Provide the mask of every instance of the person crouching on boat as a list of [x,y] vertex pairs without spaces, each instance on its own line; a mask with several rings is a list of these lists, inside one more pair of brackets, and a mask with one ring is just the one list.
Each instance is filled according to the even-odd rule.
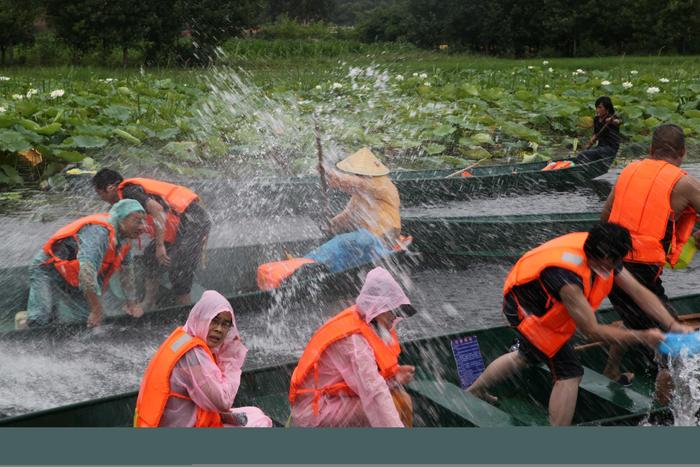
[[182,305],[189,305],[191,301],[190,293],[195,272],[200,262],[211,226],[209,215],[202,206],[197,194],[185,187],[147,178],[135,178],[125,179],[116,171],[104,168],[100,170],[92,179],[96,193],[103,201],[112,204],[122,199],[133,199],[139,202],[148,214],[149,233],[153,235],[153,241],[145,248],[144,255],[146,269],[145,296],[142,302],[142,306],[146,311],[154,306],[161,276],[164,272],[168,273],[176,303]]
[[415,312],[403,290],[387,270],[378,267],[369,272],[355,304],[332,318],[314,333],[304,351],[293,373],[290,386],[291,425],[302,427],[398,427],[411,426],[413,412],[411,399],[402,386],[412,380],[415,370],[413,366],[398,364],[400,348],[395,328],[397,322],[405,316],[412,316]]
[[597,142],[596,146],[590,149],[586,149],[578,154],[575,159],[575,163],[584,163],[597,161],[603,159],[609,158],[611,164],[615,157],[619,149],[620,143],[620,129],[621,122],[617,116],[614,106],[611,100],[608,96],[601,96],[595,102],[595,108],[596,114],[593,121],[593,127],[594,133],[588,145],[591,146]]
[[236,325],[232,307],[226,298],[217,292],[209,290],[205,292],[191,310],[184,327],[179,327],[165,340],[149,363],[142,381],[137,400],[134,422],[134,427],[226,427],[233,426],[256,427],[272,427],[272,420],[256,407],[231,408],[240,385],[241,371],[248,349],[243,345]]
[[108,214],[104,213],[84,217],[73,222],[54,233],[34,259],[30,269],[30,290],[27,308],[27,326],[32,327],[86,321],[89,327],[98,326],[101,322],[103,312],[101,296],[113,274],[118,270],[122,288],[127,298],[126,313],[139,318],[143,313],[135,298],[134,276],[132,267],[131,240],[139,237],[146,229],[144,210],[138,202],[131,200],[124,200],[113,205]]
[[524,254],[510,271],[505,281],[503,311],[509,323],[519,333],[519,348],[494,360],[467,391],[492,403],[496,398],[486,392],[493,386],[528,366],[546,362],[550,368],[554,384],[549,401],[549,418],[552,425],[570,425],[574,415],[579,385],[583,374],[583,368],[572,343],[572,338],[577,330],[590,339],[623,344],[642,343],[654,350],[665,335],[658,329],[630,330],[610,325],[598,324],[594,312],[610,292],[614,284],[627,292],[644,312],[657,322],[670,323],[675,322],[656,295],[642,285],[622,266],[622,261],[632,248],[632,241],[628,230],[614,223],[602,223],[594,226],[590,231],[568,234],[549,241]]

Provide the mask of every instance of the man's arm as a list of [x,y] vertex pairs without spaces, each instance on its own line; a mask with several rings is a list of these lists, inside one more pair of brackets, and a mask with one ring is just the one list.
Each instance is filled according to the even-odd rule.
[[156,257],[160,263],[166,266],[169,266],[171,261],[167,253],[165,246],[164,239],[166,220],[164,209],[158,202],[151,198],[148,198],[145,204],[145,210],[153,219],[155,241],[156,245]]
[[641,331],[629,330],[608,325],[600,325],[595,318],[594,311],[586,299],[580,287],[572,284],[567,284],[561,288],[560,293],[562,301],[571,317],[575,322],[579,331],[590,339],[595,339],[614,344],[624,344],[643,343],[650,347],[654,348],[665,336],[657,329],[653,329]]
[[667,331],[684,332],[692,332],[693,329],[676,321],[656,295],[637,281],[633,275],[623,267],[620,272],[615,275],[615,283],[634,300],[637,305],[650,317],[660,324],[661,328]]
[[609,216],[610,216],[614,200],[614,187],[613,187],[603,207],[602,213],[600,218],[601,222],[608,222]]
[[78,276],[80,289],[83,293],[90,309],[87,323],[88,327],[97,326],[101,323],[102,315],[102,306],[100,296],[101,292],[99,283],[98,272],[109,244],[109,234],[106,228],[99,226],[91,226],[83,227],[78,234],[78,250],[77,259],[79,263],[79,272]]

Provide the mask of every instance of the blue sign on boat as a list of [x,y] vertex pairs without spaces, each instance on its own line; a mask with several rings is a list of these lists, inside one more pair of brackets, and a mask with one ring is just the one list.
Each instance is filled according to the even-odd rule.
[[461,388],[465,389],[473,383],[485,369],[484,363],[476,336],[468,336],[462,338],[452,339],[451,345],[457,368],[460,381]]

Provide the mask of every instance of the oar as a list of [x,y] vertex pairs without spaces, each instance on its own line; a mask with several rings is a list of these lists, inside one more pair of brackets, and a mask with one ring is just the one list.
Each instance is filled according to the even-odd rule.
[[328,188],[326,178],[323,153],[320,136],[321,132],[317,121],[314,118],[314,128],[316,145],[318,157],[318,169],[320,177],[320,181],[323,203],[323,209],[322,211],[323,221],[322,221],[326,231],[330,229],[329,203],[328,192]]
[[488,158],[482,158],[476,162],[466,167],[452,173],[446,176],[445,178],[451,178],[456,176],[463,172],[475,167]]
[[593,144],[597,141],[599,137],[609,124],[611,122],[615,119],[616,115],[616,113],[614,113],[610,116],[610,120],[607,121],[601,129],[601,130],[594,134],[594,135],[591,139],[586,147],[586,150],[591,148]]

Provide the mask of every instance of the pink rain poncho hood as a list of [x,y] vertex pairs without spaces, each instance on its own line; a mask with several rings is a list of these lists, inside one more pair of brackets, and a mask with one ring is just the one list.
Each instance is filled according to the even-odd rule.
[[230,313],[233,325],[225,337],[223,342],[219,345],[211,350],[214,355],[227,354],[226,350],[232,346],[235,338],[239,336],[232,307],[226,298],[216,291],[208,290],[202,296],[192,309],[184,326],[184,331],[193,336],[201,339],[206,342],[210,324],[213,319],[221,312],[226,312]]
[[356,301],[358,311],[368,323],[381,314],[398,308],[402,305],[411,305],[411,303],[401,287],[387,270],[380,267],[376,267],[367,274],[364,284]]

